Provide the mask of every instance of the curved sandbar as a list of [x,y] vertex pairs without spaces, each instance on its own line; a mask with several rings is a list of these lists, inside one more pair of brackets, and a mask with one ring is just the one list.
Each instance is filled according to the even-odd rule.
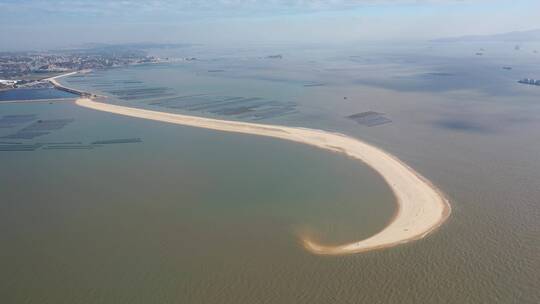
[[82,92],[69,88],[59,83],[57,80],[58,79],[66,77],[77,74],[79,72],[70,72],[68,73],[67,73],[44,79],[46,81],[50,82],[54,87],[67,90],[72,90],[77,92],[76,94],[82,93]]
[[127,116],[159,121],[194,127],[230,132],[258,135],[282,139],[306,144],[328,150],[345,154],[353,158],[364,162],[380,174],[385,180],[393,191],[397,200],[398,208],[395,215],[389,224],[381,231],[366,239],[342,245],[332,246],[319,244],[302,236],[303,245],[306,249],[314,254],[337,255],[356,253],[393,246],[422,238],[440,226],[450,214],[450,205],[442,193],[426,179],[395,157],[384,151],[354,138],[341,134],[312,129],[258,124],[254,123],[221,120],[134,108],[98,102],[88,99],[82,98],[77,100],[76,104],[88,108]]
[[82,97],[103,97],[105,96],[101,96],[94,94],[93,94],[76,89],[68,87],[65,85],[61,84],[58,80],[58,79],[66,77],[80,73],[85,73],[89,71],[90,70],[82,70],[84,71],[79,71],[71,72],[44,79],[46,81],[47,81],[53,85],[56,89],[64,91],[70,93],[78,95]]

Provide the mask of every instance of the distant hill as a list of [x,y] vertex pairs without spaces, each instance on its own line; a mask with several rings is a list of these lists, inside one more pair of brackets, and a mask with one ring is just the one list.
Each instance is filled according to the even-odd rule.
[[58,53],[95,55],[127,56],[145,56],[148,49],[173,49],[193,46],[192,44],[180,43],[130,43],[118,44],[96,43],[86,43],[84,44],[64,49],[49,50],[49,52]]
[[540,29],[534,29],[536,30],[521,31],[517,31],[505,33],[496,34],[492,35],[474,35],[457,37],[453,37],[431,40],[434,42],[525,42],[540,41]]
[[117,44],[95,43],[90,43],[82,44],[79,48],[86,49],[156,49],[177,48],[193,46],[191,44],[183,43],[158,43],[142,42],[140,43],[129,43]]

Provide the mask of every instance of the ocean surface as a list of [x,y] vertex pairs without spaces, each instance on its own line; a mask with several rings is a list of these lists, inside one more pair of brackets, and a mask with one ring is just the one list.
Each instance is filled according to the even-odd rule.
[[38,89],[17,89],[4,91],[0,91],[0,101],[23,100],[51,99],[62,98],[73,98],[77,97],[77,95],[66,92],[51,88],[40,88]]
[[[105,101],[156,110],[263,123],[308,127],[345,133],[369,142],[392,153],[423,174],[451,198],[452,216],[440,229],[423,240],[385,250],[338,257],[314,256],[303,249],[297,238],[302,233],[331,244],[366,238],[384,227],[395,211],[395,202],[389,189],[378,175],[363,164],[340,155],[289,142],[258,137],[201,130],[118,116],[81,108],[73,104],[13,104],[0,106],[0,116],[17,117],[0,123],[1,150],[0,239],[4,245],[0,255],[0,296],[6,303],[168,303],[539,303],[540,272],[540,88],[516,83],[521,78],[540,78],[538,55],[525,47],[515,52],[514,45],[436,44],[410,46],[262,47],[220,49],[198,47],[170,50],[159,55],[178,58],[195,56],[198,60],[97,71],[61,80],[71,86],[109,96]],[[56,122],[57,130],[41,124],[28,129],[36,120]],[[37,131],[47,133],[30,139],[20,138]],[[484,55],[475,55],[481,47]]]

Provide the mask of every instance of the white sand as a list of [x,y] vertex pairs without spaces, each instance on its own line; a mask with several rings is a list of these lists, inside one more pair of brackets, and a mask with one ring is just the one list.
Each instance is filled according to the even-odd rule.
[[63,87],[57,80],[57,79],[66,77],[77,74],[79,72],[71,72],[67,73],[59,75],[45,79],[43,80],[51,82],[54,85],[59,87]]
[[127,116],[171,123],[187,126],[230,132],[258,135],[282,139],[306,144],[328,150],[345,154],[352,158],[362,161],[370,166],[382,176],[393,191],[396,198],[398,207],[394,217],[383,230],[366,239],[346,244],[333,246],[320,244],[303,236],[302,240],[306,249],[315,254],[336,255],[349,254],[390,247],[422,238],[440,226],[448,217],[450,213],[450,206],[447,200],[441,192],[427,180],[394,156],[380,149],[356,139],[345,135],[318,130],[301,128],[221,120],[153,111],[103,103],[82,98],[75,101],[78,105],[88,108]]

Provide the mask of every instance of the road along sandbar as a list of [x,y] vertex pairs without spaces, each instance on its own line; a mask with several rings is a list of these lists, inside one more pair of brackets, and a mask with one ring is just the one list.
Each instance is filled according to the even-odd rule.
[[75,102],[80,106],[96,110],[127,116],[176,124],[185,126],[237,133],[257,135],[281,139],[301,143],[344,154],[352,158],[363,162],[368,165],[381,175],[392,190],[397,200],[397,209],[395,215],[385,228],[369,238],[340,245],[323,245],[304,236],[300,236],[305,249],[315,254],[326,255],[340,255],[357,253],[390,247],[416,240],[421,239],[440,226],[449,216],[451,209],[448,201],[442,192],[437,189],[432,183],[394,156],[376,147],[355,138],[341,134],[312,129],[222,120],[155,111],[97,102],[87,98],[80,98]]
[[104,97],[106,96],[102,96],[94,94],[93,94],[76,89],[67,86],[59,82],[58,79],[63,78],[74,75],[80,73],[86,73],[90,71],[88,70],[84,70],[80,71],[71,72],[48,78],[43,80],[47,81],[53,85],[56,89],[60,90],[77,95],[78,95],[84,98],[93,98]]

